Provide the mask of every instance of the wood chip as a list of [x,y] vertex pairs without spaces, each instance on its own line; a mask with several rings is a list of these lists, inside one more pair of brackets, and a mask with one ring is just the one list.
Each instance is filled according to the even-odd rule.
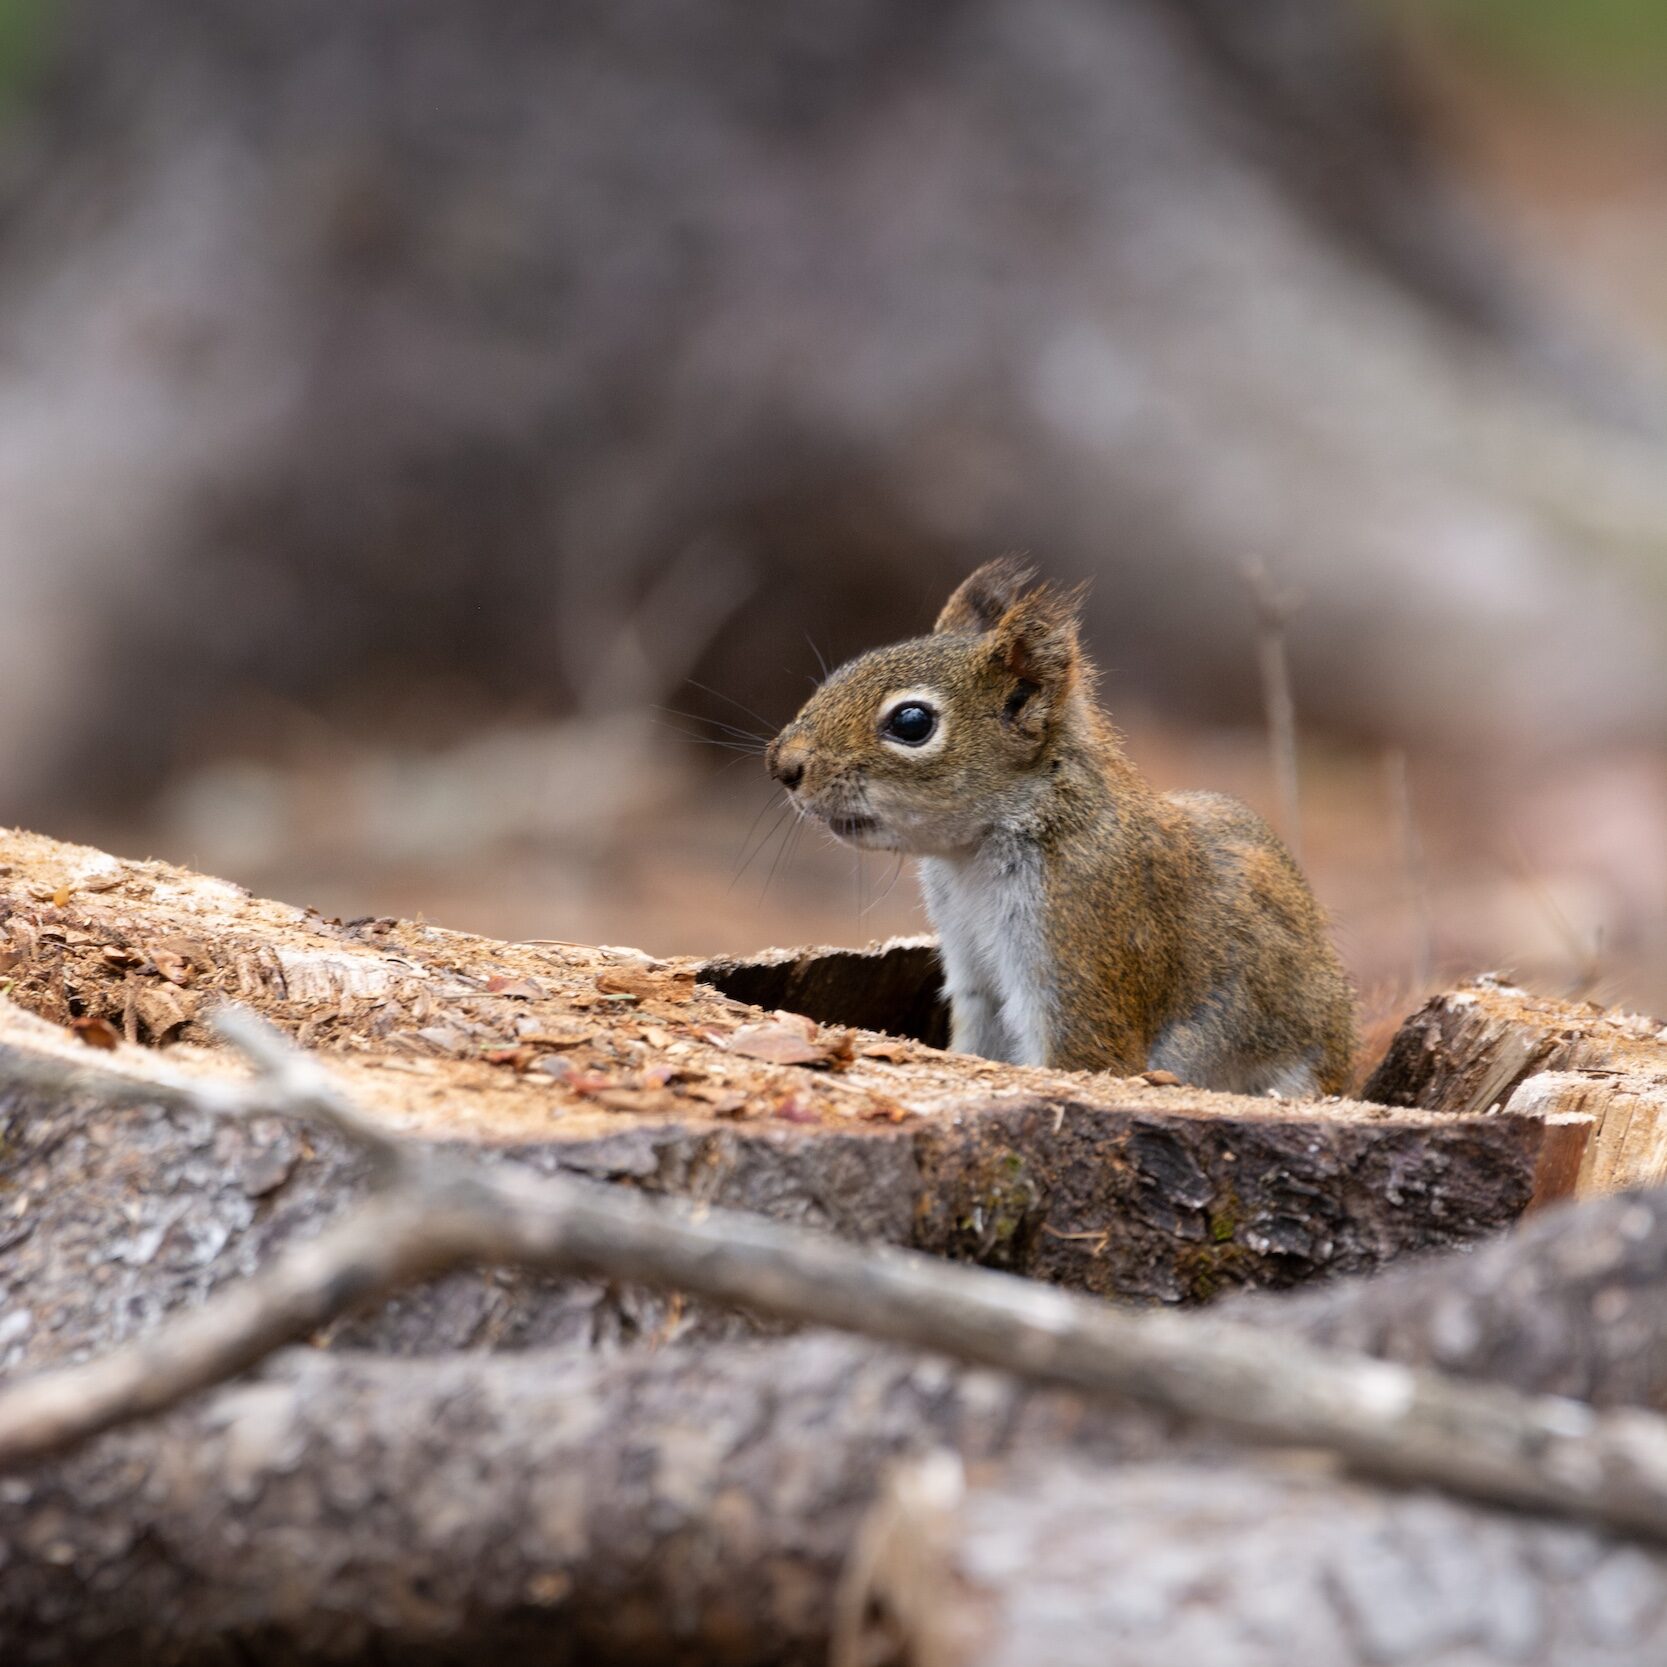
[[120,1041],[119,1031],[107,1019],[100,1017],[81,1017],[70,1021],[69,1028],[82,1043],[105,1052],[116,1049]]
[[195,979],[196,969],[190,960],[170,949],[158,948],[152,951],[151,960],[160,975],[174,985],[184,987]]

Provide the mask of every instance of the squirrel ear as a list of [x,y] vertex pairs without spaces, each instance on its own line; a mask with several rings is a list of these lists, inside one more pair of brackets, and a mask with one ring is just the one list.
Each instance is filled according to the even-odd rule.
[[1024,595],[1003,613],[992,631],[995,657],[1016,678],[1047,692],[1061,692],[1070,683],[1080,664],[1079,615],[1086,584],[1063,593],[1045,584]]
[[961,635],[979,635],[994,629],[1035,578],[1034,570],[1020,555],[1008,554],[985,563],[970,575],[952,594],[935,623],[934,634]]

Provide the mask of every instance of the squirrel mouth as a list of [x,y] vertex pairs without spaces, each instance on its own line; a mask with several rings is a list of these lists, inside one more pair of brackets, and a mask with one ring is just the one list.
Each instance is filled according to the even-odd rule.
[[839,837],[849,839],[873,832],[878,826],[878,820],[872,816],[858,815],[829,816],[827,823],[830,830]]

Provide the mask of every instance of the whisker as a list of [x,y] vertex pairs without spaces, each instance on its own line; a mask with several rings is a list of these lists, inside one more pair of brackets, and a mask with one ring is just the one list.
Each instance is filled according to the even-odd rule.
[[868,904],[866,912],[870,912],[888,899],[895,889],[901,875],[906,859],[906,853],[899,853],[890,877],[883,891]]
[[789,830],[779,846],[760,893],[760,902],[766,897],[787,852],[791,848],[796,844],[798,835],[802,832],[803,821],[801,817]]
[[698,713],[656,705],[653,710],[666,715],[705,724],[736,737],[758,742],[765,746],[771,737]]
[[774,796],[767,801],[755,818],[743,842],[744,854],[749,843],[753,845],[751,851],[737,869],[727,889],[733,891],[757,857],[782,825],[783,818],[792,811],[792,804],[783,796],[778,815],[765,834],[756,844],[752,844],[753,834],[765,814],[778,803]]
[[777,726],[772,725],[770,720],[734,698],[716,689],[691,678],[686,680],[690,685],[724,701],[763,726],[773,735]]
[[806,640],[816,658],[820,668],[822,679],[826,679],[829,673],[829,668],[824,656],[807,629],[804,634]]
[[757,758],[764,756],[766,748],[756,743],[744,743],[713,737],[694,734],[670,724],[663,724],[659,726],[670,734],[689,743],[718,748]]

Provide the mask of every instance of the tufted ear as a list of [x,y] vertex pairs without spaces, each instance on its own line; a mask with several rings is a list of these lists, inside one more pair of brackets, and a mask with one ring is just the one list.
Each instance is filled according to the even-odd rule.
[[1022,556],[1009,554],[985,563],[972,573],[952,594],[936,621],[933,633],[952,635],[980,635],[993,629],[1018,600],[1035,578],[1034,570]]
[[1080,661],[1079,616],[1086,585],[1063,593],[1044,583],[1021,597],[1003,612],[992,629],[992,646],[999,661],[1015,676],[1047,688],[1067,679]]

